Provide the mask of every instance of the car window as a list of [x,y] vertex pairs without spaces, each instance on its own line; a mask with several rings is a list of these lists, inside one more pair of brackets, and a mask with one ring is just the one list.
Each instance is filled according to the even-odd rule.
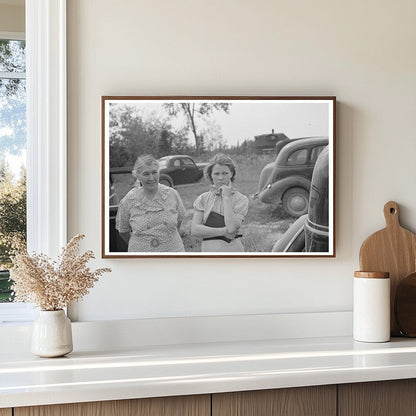
[[305,164],[305,163],[307,159],[307,149],[303,148],[303,149],[296,150],[290,154],[287,160],[287,165],[300,165]]
[[173,165],[175,167],[180,167],[181,163],[179,159],[175,159],[177,160],[174,160]]
[[183,165],[188,166],[195,166],[194,161],[189,158],[186,158],[182,159],[182,161]]
[[311,152],[311,162],[314,163],[315,163],[319,155],[325,147],[323,144],[322,146],[318,146],[313,148]]
[[164,168],[167,167],[168,161],[167,159],[160,159],[159,162],[159,166],[160,168]]

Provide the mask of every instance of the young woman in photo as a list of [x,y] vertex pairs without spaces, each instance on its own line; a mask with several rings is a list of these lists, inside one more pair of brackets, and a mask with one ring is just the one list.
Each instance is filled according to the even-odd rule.
[[222,154],[216,154],[205,169],[204,174],[211,184],[210,190],[200,195],[194,202],[194,213],[191,230],[191,235],[202,238],[201,252],[243,252],[244,248],[241,240],[240,227],[248,210],[248,198],[239,192],[232,186],[236,173],[236,168],[234,162],[229,156]]

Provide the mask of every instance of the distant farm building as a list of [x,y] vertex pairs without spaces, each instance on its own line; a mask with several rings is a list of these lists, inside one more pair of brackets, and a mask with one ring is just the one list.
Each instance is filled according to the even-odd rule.
[[275,152],[276,144],[280,141],[290,139],[283,133],[274,133],[274,130],[272,130],[272,133],[259,135],[255,136],[255,140],[254,145],[257,154],[274,154]]

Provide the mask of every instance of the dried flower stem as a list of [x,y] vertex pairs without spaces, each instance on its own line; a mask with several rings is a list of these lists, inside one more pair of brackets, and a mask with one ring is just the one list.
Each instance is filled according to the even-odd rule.
[[85,235],[76,235],[63,249],[58,261],[54,261],[44,254],[35,254],[29,255],[26,250],[17,253],[12,260],[13,266],[10,272],[10,278],[13,282],[12,289],[15,294],[14,301],[33,303],[43,310],[58,310],[67,306],[73,301],[80,299],[89,292],[101,275],[106,272],[110,272],[111,268],[102,268],[92,271],[87,267],[88,260],[95,258],[93,252],[89,251],[78,255],[80,242]]

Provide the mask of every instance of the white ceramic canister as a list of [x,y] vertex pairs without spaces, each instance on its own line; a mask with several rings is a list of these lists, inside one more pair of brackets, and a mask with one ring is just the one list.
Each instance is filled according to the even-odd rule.
[[353,337],[356,341],[367,342],[386,342],[390,340],[390,280],[388,272],[375,272],[357,271],[354,273],[353,314]]

